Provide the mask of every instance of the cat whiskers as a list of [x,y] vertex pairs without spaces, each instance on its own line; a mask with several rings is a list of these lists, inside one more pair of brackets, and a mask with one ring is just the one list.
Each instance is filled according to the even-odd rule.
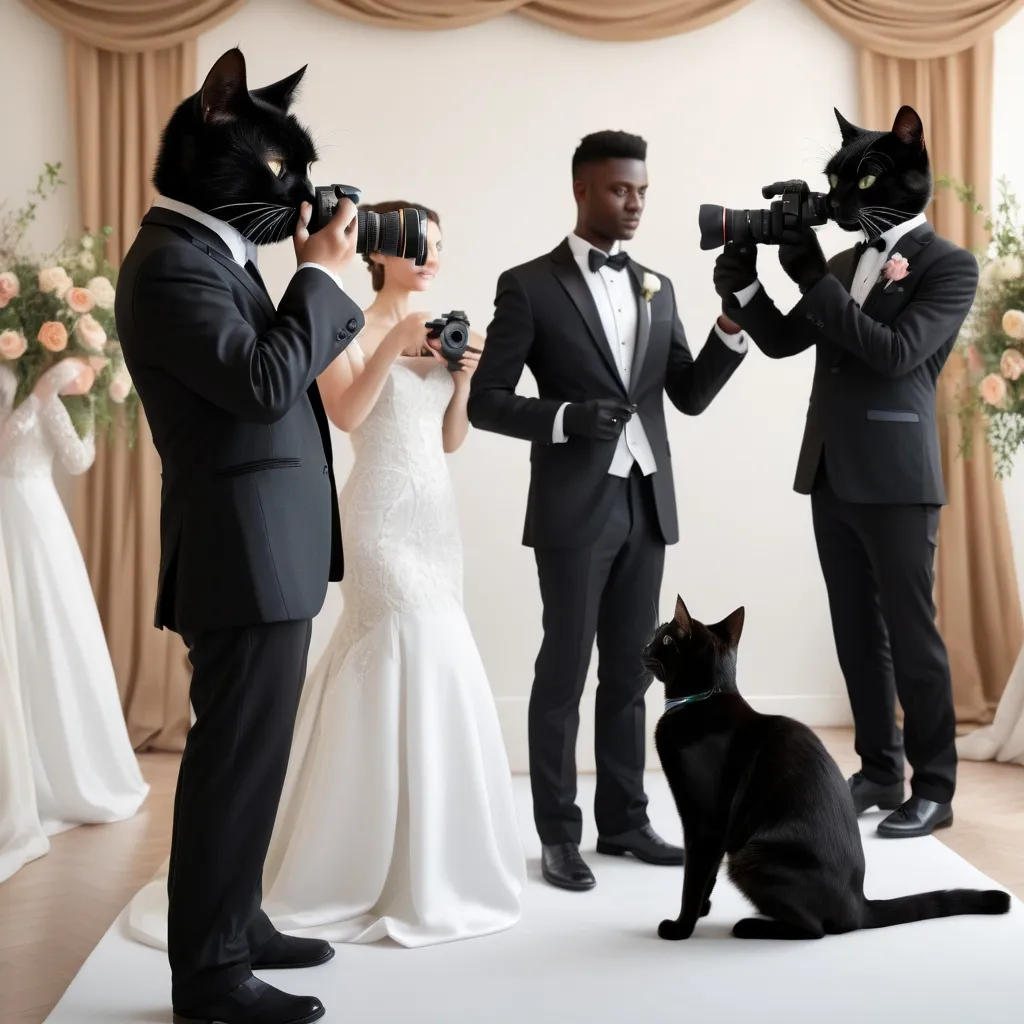
[[258,245],[274,237],[275,232],[285,217],[291,212],[290,208],[281,208],[261,215],[259,219],[250,226],[250,231],[254,232],[250,237],[253,242]]

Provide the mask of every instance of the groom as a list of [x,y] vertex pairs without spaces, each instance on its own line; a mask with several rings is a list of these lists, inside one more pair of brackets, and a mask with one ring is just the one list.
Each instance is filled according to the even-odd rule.
[[[648,188],[645,140],[623,132],[604,131],[583,138],[572,160],[573,186],[578,212],[575,230],[552,252],[502,274],[484,352],[471,384],[469,415],[473,426],[532,441],[532,473],[523,543],[534,548],[542,597],[544,637],[536,665],[529,710],[530,765],[535,821],[543,846],[542,873],[550,884],[573,891],[591,889],[596,880],[578,851],[583,817],[576,803],[575,751],[581,698],[596,634],[599,653],[596,730],[598,852],[665,865],[681,865],[684,851],[661,840],[649,824],[644,788],[646,675],[640,653],[656,627],[665,545],[678,541],[675,497],[662,394],[686,415],[700,414],[737,368],[747,348],[746,337],[724,316],[695,360],[688,349],[670,281],[651,274],[620,251],[620,242],[635,236]],[[524,366],[537,380],[539,399],[515,394]]]

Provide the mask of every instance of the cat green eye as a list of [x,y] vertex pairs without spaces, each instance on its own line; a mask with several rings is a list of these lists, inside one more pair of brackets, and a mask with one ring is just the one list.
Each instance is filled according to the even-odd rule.
[[828,178],[831,188],[833,189],[837,188],[839,180],[837,174],[829,174]]
[[269,159],[267,162],[267,166],[276,177],[280,177],[283,170],[283,165],[282,161],[275,159]]
[[858,183],[858,187],[863,190],[872,187],[876,180],[876,176],[870,174],[862,177]]

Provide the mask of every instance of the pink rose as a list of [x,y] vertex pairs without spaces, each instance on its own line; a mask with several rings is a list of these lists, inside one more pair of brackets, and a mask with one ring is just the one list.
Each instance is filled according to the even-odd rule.
[[75,328],[76,337],[83,347],[93,352],[99,353],[103,352],[107,339],[105,331],[101,324],[94,318],[87,313],[79,318]]
[[104,356],[91,356],[87,358],[87,362],[97,375],[110,363],[110,359]]
[[109,385],[108,392],[110,399],[114,402],[119,404],[125,401],[132,389],[132,381],[127,371],[122,369],[115,373]]
[[1015,381],[1019,379],[1024,373],[1024,355],[1016,349],[1011,348],[1004,351],[1001,357],[1000,364],[1000,370],[1004,378],[1008,380]]
[[0,273],[0,309],[6,307],[11,300],[19,295],[20,291],[20,284],[19,280],[15,274],[11,272]]
[[23,334],[14,330],[4,330],[0,335],[0,357],[6,360],[13,361],[23,355],[27,347],[27,342]]
[[39,270],[38,280],[39,290],[45,293],[52,293],[61,298],[73,283],[64,268],[60,266],[53,266]]
[[967,361],[970,371],[974,374],[980,374],[984,368],[982,358],[976,345],[970,344],[967,349]]
[[1007,390],[1005,382],[1001,376],[993,373],[986,376],[979,384],[979,395],[988,404],[994,407],[999,407],[1005,399]]
[[48,350],[52,352],[60,352],[66,348],[68,340],[68,333],[64,324],[58,321],[46,321],[41,327],[37,337],[39,342]]
[[80,287],[72,287],[65,294],[64,299],[73,312],[80,314],[87,314],[95,305],[95,299],[87,289]]
[[1024,339],[1024,312],[1015,309],[1011,309],[1006,311],[1001,320],[1001,325],[1004,332],[1010,337],[1019,340]]
[[900,281],[909,275],[909,261],[898,253],[894,253],[883,268],[883,272],[888,281]]

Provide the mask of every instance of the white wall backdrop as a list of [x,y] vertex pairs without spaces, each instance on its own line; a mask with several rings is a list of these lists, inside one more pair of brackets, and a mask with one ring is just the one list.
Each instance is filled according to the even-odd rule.
[[[499,271],[554,247],[574,223],[568,162],[581,135],[604,127],[631,130],[648,138],[651,187],[645,220],[629,251],[674,280],[692,349],[700,349],[718,307],[710,279],[714,255],[699,251],[695,217],[701,201],[748,207],[760,203],[760,185],[795,175],[819,183],[824,154],[838,142],[832,106],[857,119],[855,54],[849,45],[817,20],[798,0],[757,0],[727,21],[685,36],[645,43],[604,45],[557,33],[511,15],[457,33],[427,34],[377,30],[337,18],[298,0],[254,0],[199,42],[200,77],[223,50],[241,45],[253,85],[265,84],[309,63],[296,114],[313,128],[323,156],[314,180],[359,184],[367,202],[398,197],[432,206],[442,214],[445,265],[423,307],[437,313],[460,306],[481,329],[489,321]],[[754,350],[708,412],[694,420],[669,412],[683,539],[669,550],[661,606],[666,617],[678,590],[699,618],[718,618],[744,603],[748,620],[741,648],[741,687],[756,706],[822,725],[848,721],[848,708],[834,653],[806,499],[791,492],[791,484],[810,386],[813,356],[773,363]],[[540,634],[540,607],[532,553],[519,545],[528,479],[528,446],[476,431],[451,462],[466,549],[466,604],[494,689],[514,769],[526,768],[526,706]],[[0,160],[0,196],[19,197],[45,160],[62,160],[73,175],[62,45],[58,35],[15,0],[1,0],[4,68],[26,101],[0,109],[2,138],[20,140]],[[1016,126],[1015,98],[1024,86],[1024,67],[1013,60],[1024,42],[1024,13],[997,36],[995,168],[1024,186],[1024,146]],[[33,240],[46,249],[75,217],[71,188],[41,214]],[[260,257],[273,294],[282,292],[295,262],[287,243]],[[1019,566],[1024,569],[1024,471],[1007,487]],[[336,590],[315,623],[312,660],[323,650],[342,606]],[[580,733],[580,768],[592,767],[593,665]],[[762,275],[780,304],[795,302],[795,291],[767,252]],[[356,264],[345,285],[364,304],[371,296],[367,273]],[[352,459],[346,438],[336,435],[336,471],[344,477]],[[826,230],[826,251],[842,246],[841,232]],[[765,54],[799,53],[799,59],[768,62]]]

